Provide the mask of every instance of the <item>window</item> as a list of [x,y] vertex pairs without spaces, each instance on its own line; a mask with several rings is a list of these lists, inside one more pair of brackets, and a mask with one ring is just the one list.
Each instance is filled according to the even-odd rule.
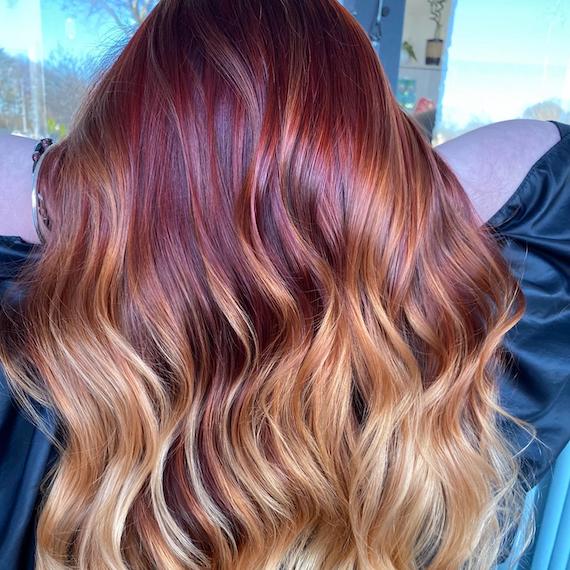
[[[431,141],[436,144],[483,125],[498,121],[519,118],[552,119],[570,123],[570,33],[570,0],[553,0],[546,2],[530,0],[407,0],[402,45],[398,91],[399,102],[413,114],[436,107]],[[443,51],[440,63],[425,58],[428,40],[437,37],[433,11],[439,6]]]
[[57,138],[65,134],[88,84],[107,59],[123,44],[154,5],[157,0],[3,0],[0,4],[0,127],[21,134],[34,137],[49,135]]

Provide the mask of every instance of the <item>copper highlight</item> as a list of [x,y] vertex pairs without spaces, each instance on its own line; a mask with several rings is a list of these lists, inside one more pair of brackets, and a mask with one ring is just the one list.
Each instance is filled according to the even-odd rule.
[[50,479],[38,527],[37,567],[41,570],[214,569],[219,570],[490,569],[521,510],[517,462],[497,421],[509,415],[498,404],[496,381],[503,335],[519,320],[524,303],[493,236],[477,217],[457,179],[397,104],[373,48],[354,18],[334,0],[162,0],[88,95],[72,129],[46,156],[38,179],[53,225],[38,261],[30,264],[22,275],[26,298],[3,318],[0,359],[21,402],[40,401],[56,412],[60,425],[60,459]]

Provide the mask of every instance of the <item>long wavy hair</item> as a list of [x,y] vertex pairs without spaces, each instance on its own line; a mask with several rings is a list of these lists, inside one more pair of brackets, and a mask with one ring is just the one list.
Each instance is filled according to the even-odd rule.
[[375,52],[355,19],[335,0],[162,0],[90,91],[69,134],[47,153],[38,177],[52,225],[38,259],[26,266],[20,281],[27,294],[3,320],[0,356],[16,395],[23,403],[41,402],[57,415],[59,459],[49,479],[38,525],[37,568],[276,570],[430,569],[491,568],[520,512],[519,465],[498,420],[509,415],[500,407],[496,382],[503,336],[520,318],[524,303],[493,235],[477,216],[457,179],[395,100]]

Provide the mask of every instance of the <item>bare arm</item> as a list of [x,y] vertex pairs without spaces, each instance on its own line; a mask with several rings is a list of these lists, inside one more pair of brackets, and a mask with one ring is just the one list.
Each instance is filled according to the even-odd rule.
[[31,173],[32,165],[32,155],[37,141],[28,138],[11,135],[4,131],[0,131],[0,235],[11,236],[18,236],[27,241],[34,243],[39,243],[32,219],[31,195],[32,185]]
[[536,161],[561,139],[557,126],[547,121],[516,119],[491,124],[469,132],[434,148],[455,173],[483,221],[490,219],[514,193]]

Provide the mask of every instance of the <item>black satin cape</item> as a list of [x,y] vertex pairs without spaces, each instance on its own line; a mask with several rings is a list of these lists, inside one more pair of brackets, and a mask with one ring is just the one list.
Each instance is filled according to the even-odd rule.
[[[539,481],[552,466],[557,456],[570,439],[570,126],[555,121],[562,138],[535,163],[516,191],[487,224],[493,228],[516,277],[520,281],[528,306],[521,321],[506,337],[504,345],[510,357],[507,370],[499,379],[501,402],[514,415],[530,422],[536,427],[540,442],[535,441],[523,452],[525,477],[529,487]],[[41,495],[40,484],[49,467],[57,458],[53,448],[44,434],[34,427],[16,406],[7,389],[6,379],[0,368],[0,569],[33,569],[36,516]],[[0,236],[0,296],[6,289],[27,257],[34,254],[33,246],[16,237]],[[529,435],[512,424],[503,423],[503,427],[519,450],[529,442]],[[49,414],[44,410],[46,421],[55,429],[54,422],[50,424]]]

